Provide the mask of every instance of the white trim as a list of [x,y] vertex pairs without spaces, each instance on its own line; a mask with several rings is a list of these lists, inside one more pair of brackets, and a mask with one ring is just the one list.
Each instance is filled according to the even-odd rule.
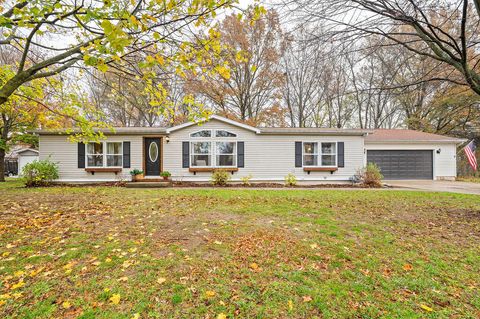
[[[85,143],[85,168],[123,168],[123,164],[124,160],[123,155],[123,145],[124,141],[104,141],[100,142],[89,142]],[[120,143],[121,145],[122,152],[119,154],[111,154],[107,153],[107,143]],[[122,165],[118,166],[108,166],[107,163],[107,156],[110,156],[121,156],[122,160]],[[89,166],[88,163],[88,156],[102,156],[102,166]],[[88,144],[102,144],[102,153],[100,154],[89,154],[88,151]]]
[[[224,139],[227,138],[237,138],[238,136],[237,134],[228,130],[224,129],[215,129],[214,131],[214,135],[211,137]],[[217,132],[220,132],[218,131],[228,132],[226,133],[231,134],[235,136],[217,136]]]
[[232,120],[217,115],[213,115],[203,120],[193,121],[194,122],[189,122],[172,127],[167,129],[165,133],[169,134],[175,131],[203,122],[207,122],[213,119],[216,120],[226,123],[252,131],[259,135],[260,131],[258,128],[248,125]]
[[[211,141],[200,140],[196,141],[189,141],[189,167],[200,168],[207,168],[214,167],[213,163],[214,159],[213,150],[212,144],[215,142]],[[193,166],[192,163],[192,157],[195,156],[203,156],[210,156],[210,165],[198,166]],[[209,153],[194,153],[193,150],[192,143],[209,143],[210,145],[209,149],[210,149]]]
[[[212,139],[214,140],[195,140],[189,141],[189,167],[196,168],[234,168],[238,167],[238,141],[226,140],[218,140]],[[211,157],[211,165],[205,166],[196,166],[192,165],[192,157],[198,155],[207,155]],[[193,153],[192,143],[202,143],[206,142],[210,143],[210,153],[204,154]],[[217,143],[234,143],[234,152],[231,154],[217,154]],[[217,165],[217,155],[229,155],[233,156],[233,158],[235,165],[227,166],[223,166]]]
[[36,153],[39,154],[39,151],[31,148],[25,148],[27,149],[22,149],[18,151],[14,151],[13,153],[20,154],[27,151],[31,151]]
[[[338,167],[338,142],[336,141],[329,142],[325,141],[302,141],[302,167],[308,167],[306,168],[317,167],[323,167],[327,168],[332,167]],[[307,154],[305,155],[316,155],[317,157],[317,165],[304,165],[304,143],[317,143],[317,153]],[[327,153],[323,154],[322,149],[322,144],[324,143],[331,143],[335,144],[335,153]],[[322,157],[323,155],[328,156],[335,156],[335,165],[322,165]]]
[[[205,138],[209,138],[213,137],[213,130],[211,129],[201,129],[203,130],[199,130],[191,133],[189,135],[190,138],[198,139]],[[210,132],[210,136],[192,136],[192,135],[203,131],[208,131]]]
[[[237,141],[215,141],[214,153],[215,159],[215,167],[220,168],[234,168],[238,166],[237,159],[238,153],[238,149]],[[234,145],[234,149],[233,153],[226,153],[228,154],[221,153],[217,154],[217,143],[233,143]],[[223,166],[218,165],[217,160],[217,156],[223,156],[221,155],[232,156],[233,158],[233,163],[234,161],[235,165],[228,165],[230,166],[222,165]]]

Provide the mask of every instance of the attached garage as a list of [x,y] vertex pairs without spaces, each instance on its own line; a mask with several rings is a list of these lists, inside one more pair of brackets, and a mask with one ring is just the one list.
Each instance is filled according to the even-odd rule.
[[385,179],[433,179],[433,154],[432,150],[367,150],[367,162],[377,164],[380,169]]
[[365,163],[371,162],[376,163],[379,167],[386,180],[437,180],[441,179],[452,180],[456,179],[456,166],[457,146],[465,141],[464,140],[440,135],[410,130],[390,129],[376,129],[365,138]]

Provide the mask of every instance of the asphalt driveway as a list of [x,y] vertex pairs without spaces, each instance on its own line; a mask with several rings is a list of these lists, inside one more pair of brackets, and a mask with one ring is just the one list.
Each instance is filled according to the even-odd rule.
[[385,183],[389,185],[394,187],[403,188],[426,191],[441,192],[461,193],[466,194],[471,194],[480,195],[480,183],[474,183],[455,181],[438,181],[416,180],[397,180],[395,181],[385,181]]

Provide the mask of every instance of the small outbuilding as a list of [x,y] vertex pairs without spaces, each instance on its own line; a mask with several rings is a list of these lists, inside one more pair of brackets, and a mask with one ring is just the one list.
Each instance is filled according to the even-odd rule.
[[16,152],[18,163],[18,174],[20,175],[22,171],[24,166],[36,160],[39,160],[39,151],[34,149],[28,148],[24,149],[23,149],[16,151]]

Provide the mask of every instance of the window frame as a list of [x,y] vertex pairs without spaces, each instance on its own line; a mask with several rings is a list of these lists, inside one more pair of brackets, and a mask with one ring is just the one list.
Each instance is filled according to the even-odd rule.
[[[237,141],[225,141],[221,140],[223,141],[215,141],[215,167],[220,168],[234,168],[238,167],[237,159],[238,155],[238,148]],[[217,155],[217,143],[233,143],[234,147],[233,148],[233,153],[218,153]],[[233,159],[234,165],[218,165],[217,160],[217,156],[223,156],[221,155],[228,156],[233,156]]]
[[[87,142],[85,145],[85,168],[123,168],[124,159],[123,152],[123,145],[124,141],[103,141],[101,142]],[[108,166],[107,163],[107,157],[108,155],[113,156],[121,156],[121,165],[119,166]],[[117,143],[121,144],[121,150],[120,154],[116,154],[106,153],[108,152],[108,148],[107,144],[109,143]],[[88,165],[88,156],[102,156],[102,166],[92,166]],[[100,154],[96,154],[88,153],[88,144],[102,144],[102,153]]]
[[[338,142],[320,142],[320,149],[319,147],[320,158],[320,162],[321,167],[338,167]],[[322,148],[322,144],[324,143],[330,143],[335,145],[335,152],[333,153],[323,153]],[[324,155],[327,156],[334,156],[335,158],[335,164],[333,165],[323,165],[323,160],[322,160]]]
[[[302,167],[318,167],[319,165],[318,166],[319,161],[318,160],[320,156],[320,151],[318,146],[319,142],[313,141],[303,141],[302,144]],[[317,156],[317,165],[306,165],[305,162],[305,155],[308,155]],[[315,153],[305,153],[305,144],[317,144],[317,152]]]
[[[214,130],[210,129],[202,129],[190,133],[189,136],[191,138],[197,139],[201,139],[212,138],[213,136]],[[192,135],[203,131],[208,131],[210,132],[210,136],[209,137],[203,136],[192,136]]]
[[[302,167],[318,167],[333,168],[338,167],[338,142],[336,141],[302,141]],[[304,152],[304,144],[306,143],[316,143],[317,145],[317,153],[312,153],[312,154]],[[304,156],[306,155],[316,155],[317,157],[317,165],[305,165]],[[324,154],[322,150],[322,144],[325,143],[331,143],[335,145],[335,152],[333,153],[326,153]],[[322,157],[323,155],[330,156],[335,156],[335,164],[333,165],[323,165],[322,162]]]
[[[231,138],[237,138],[237,134],[231,131],[224,129],[217,129],[215,130],[214,131],[214,138],[226,139]],[[217,132],[220,132],[218,131],[223,131],[229,133],[229,134],[233,134],[233,136],[217,136]]]
[[[190,149],[189,160],[189,167],[200,168],[207,168],[214,167],[213,164],[213,158],[212,141],[204,140],[197,140],[195,141],[190,141],[189,144]],[[210,161],[210,165],[198,166],[200,165],[192,165],[193,163],[193,157],[200,155],[206,155],[210,156],[211,160]],[[194,149],[193,144],[195,143],[209,143],[210,145],[209,149],[209,153],[194,153]]]
[[[189,167],[196,168],[238,168],[238,142],[230,140],[222,140],[212,139],[210,140],[206,139],[201,140],[197,140],[189,141],[190,152],[189,153]],[[192,160],[195,155],[211,155],[211,164],[208,166],[200,166],[194,165]],[[193,143],[201,143],[203,142],[210,143],[210,153],[206,154],[193,153]],[[225,154],[217,153],[217,143],[234,143],[234,152],[230,154]],[[217,160],[217,155],[232,155],[234,159],[234,164],[236,165],[228,166],[218,165]]]

